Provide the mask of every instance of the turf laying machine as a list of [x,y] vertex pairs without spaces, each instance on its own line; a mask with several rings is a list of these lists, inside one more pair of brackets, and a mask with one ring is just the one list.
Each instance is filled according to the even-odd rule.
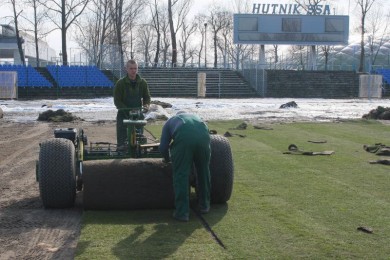
[[[123,121],[127,128],[127,140],[124,148],[108,142],[88,142],[88,138],[82,129],[68,128],[54,129],[54,138],[47,139],[40,143],[39,158],[37,162],[37,180],[39,184],[40,195],[45,208],[63,208],[74,207],[76,196],[81,196],[84,209],[98,210],[117,209],[123,210],[134,209],[157,209],[174,207],[174,196],[172,182],[172,168],[170,163],[164,163],[158,149],[159,144],[155,141],[151,143],[144,132],[147,121],[139,119],[143,110],[130,111],[130,118]],[[229,200],[232,191],[234,170],[232,155],[229,140],[222,135],[211,134],[211,158],[210,167],[212,188],[211,193],[211,203],[224,203]],[[195,167],[190,178],[191,186],[196,188]]]

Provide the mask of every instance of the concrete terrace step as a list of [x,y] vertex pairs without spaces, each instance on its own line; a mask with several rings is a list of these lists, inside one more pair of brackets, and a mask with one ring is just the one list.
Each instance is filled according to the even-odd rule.
[[206,73],[206,97],[211,96],[215,97],[220,96],[240,96],[251,97],[256,96],[256,93],[243,78],[240,74],[235,71],[224,69],[211,69],[181,68],[140,68],[139,71],[140,75],[147,80],[150,90],[152,95],[173,95],[178,96],[197,95],[198,79],[198,73],[202,72]]

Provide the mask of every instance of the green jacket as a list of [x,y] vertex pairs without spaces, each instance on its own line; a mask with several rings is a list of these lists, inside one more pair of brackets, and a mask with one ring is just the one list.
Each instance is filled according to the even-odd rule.
[[151,98],[147,82],[137,74],[135,87],[133,87],[128,76],[127,75],[119,80],[117,82],[114,88],[114,103],[117,109],[120,110],[128,108],[138,108],[144,105],[150,105]]

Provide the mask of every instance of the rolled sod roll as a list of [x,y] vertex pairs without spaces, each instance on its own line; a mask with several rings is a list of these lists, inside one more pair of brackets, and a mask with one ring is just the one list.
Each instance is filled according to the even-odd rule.
[[172,180],[172,169],[171,164],[163,163],[161,159],[121,159],[103,160],[87,161],[83,162],[83,207],[87,210],[108,210],[115,209],[120,210],[143,209],[153,209],[174,208],[174,194]]

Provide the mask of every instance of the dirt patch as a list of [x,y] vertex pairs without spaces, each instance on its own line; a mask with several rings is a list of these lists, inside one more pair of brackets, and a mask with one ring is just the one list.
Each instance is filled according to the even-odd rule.
[[45,139],[53,137],[54,128],[63,128],[68,127],[83,128],[91,141],[98,141],[115,142],[115,121],[83,122],[84,121],[60,123],[37,122],[31,123],[13,123],[0,120],[0,234],[0,259],[73,259],[80,230],[80,224],[82,209],[79,195],[74,208],[62,210],[45,210],[39,197],[39,188],[36,179],[36,162],[39,152],[39,143]]
[[48,110],[44,112],[40,113],[37,120],[39,121],[58,122],[70,122],[74,121],[81,120],[80,118],[73,115],[73,114],[62,109],[61,109],[54,111],[52,110]]

